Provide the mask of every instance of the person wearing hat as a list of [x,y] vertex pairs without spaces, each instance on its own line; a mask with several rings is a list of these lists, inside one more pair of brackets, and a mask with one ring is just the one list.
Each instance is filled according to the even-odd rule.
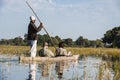
[[37,45],[37,37],[38,39],[37,34],[43,27],[43,24],[41,22],[40,25],[37,27],[35,24],[35,22],[36,20],[34,16],[30,16],[30,22],[28,26],[28,34],[27,38],[31,49],[30,50],[30,57],[35,57],[36,56],[37,48],[36,49]]

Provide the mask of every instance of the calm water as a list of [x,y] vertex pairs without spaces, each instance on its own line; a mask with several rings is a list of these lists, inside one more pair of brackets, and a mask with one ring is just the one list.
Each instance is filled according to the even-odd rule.
[[[71,61],[59,62],[47,63],[49,62],[39,63],[24,63],[20,63],[17,61],[18,57],[17,56],[13,56],[1,55],[0,58],[0,80],[99,80],[100,76],[100,66],[101,66],[103,62],[101,58],[92,57],[88,57],[80,59],[77,61]],[[101,74],[103,75],[102,78],[105,79],[106,75],[105,77],[106,72],[110,73],[109,74],[108,76],[110,80],[113,80],[114,72],[112,69],[109,69],[105,68],[103,73]],[[105,71],[106,69],[107,71]]]

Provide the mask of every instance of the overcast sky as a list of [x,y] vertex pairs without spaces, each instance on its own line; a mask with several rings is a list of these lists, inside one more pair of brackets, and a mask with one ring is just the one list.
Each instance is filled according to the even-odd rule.
[[[43,22],[44,26],[51,36],[55,36],[57,35],[61,37],[62,38],[71,38],[74,40],[75,40],[80,36],[82,36],[91,40],[94,40],[102,38],[104,34],[107,30],[114,28],[112,27],[120,26],[120,0],[27,0],[31,5],[35,11],[38,15],[42,22]],[[26,0],[0,0],[0,39],[5,38],[9,39],[10,38],[14,38],[18,36],[22,36],[23,37],[25,33],[27,33],[28,24],[29,22],[29,16],[34,15],[30,9],[28,7],[25,1]],[[38,33],[41,34],[45,34],[44,30]],[[37,20],[36,25],[39,25],[39,23]]]

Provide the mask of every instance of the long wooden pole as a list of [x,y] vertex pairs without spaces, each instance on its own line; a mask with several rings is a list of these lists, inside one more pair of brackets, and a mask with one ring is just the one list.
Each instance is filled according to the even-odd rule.
[[[40,23],[41,23],[41,21],[39,17],[38,17],[36,13],[28,2],[26,0],[26,2],[28,6],[32,11]],[[45,32],[46,32],[50,39],[52,43],[56,50],[56,48],[54,44],[52,39],[49,34],[45,28],[44,26],[43,28]]]

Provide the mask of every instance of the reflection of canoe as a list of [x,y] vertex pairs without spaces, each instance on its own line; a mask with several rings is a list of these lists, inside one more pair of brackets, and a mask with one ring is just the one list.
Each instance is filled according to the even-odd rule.
[[60,61],[64,60],[62,61],[67,60],[77,60],[79,57],[79,55],[74,55],[72,56],[68,56],[70,57],[65,56],[55,57],[52,58],[48,57],[37,57],[33,58],[27,57],[22,57],[24,56],[19,57],[19,61],[22,62],[27,62],[25,61],[29,62],[27,61],[33,61],[31,60],[36,61],[42,62],[47,61]]

